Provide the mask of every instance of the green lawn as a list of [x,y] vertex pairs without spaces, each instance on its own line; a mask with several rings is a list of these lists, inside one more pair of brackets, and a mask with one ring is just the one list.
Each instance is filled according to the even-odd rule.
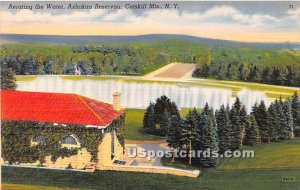
[[[39,189],[40,186],[49,186],[49,188],[41,187],[45,190],[57,190],[52,187],[74,188],[83,189],[156,189],[199,189],[222,190],[238,190],[242,189],[253,190],[284,190],[288,189],[293,190],[299,190],[300,184],[300,137],[289,141],[284,141],[277,143],[263,144],[252,147],[255,152],[255,158],[241,159],[227,159],[223,160],[217,169],[201,169],[200,177],[194,178],[181,177],[169,175],[111,171],[97,171],[94,173],[89,173],[69,171],[50,170],[44,169],[21,168],[2,166],[2,183],[4,183],[3,190],[12,189]],[[292,178],[294,181],[286,182],[282,180],[286,177]],[[176,167],[184,167],[188,169],[191,167],[186,167],[181,163],[177,163]],[[250,147],[244,147],[246,150]]]
[[143,118],[145,110],[143,109],[127,109],[126,113],[125,122],[125,139],[128,140],[157,140],[162,139],[164,138],[155,135],[147,134],[142,132],[143,122]]
[[44,186],[36,185],[20,184],[8,184],[4,183],[6,184],[2,184],[2,189],[5,190],[3,189],[12,190],[39,190],[43,189],[50,190],[63,190],[61,189],[70,190],[75,190],[75,188],[64,188],[58,187]]
[[243,169],[248,168],[246,169],[253,168],[290,168],[294,169],[296,168],[300,169],[300,139],[299,137],[292,140],[288,140],[279,142],[269,143],[257,145],[252,147],[248,146],[243,147],[243,149],[250,150],[255,150],[255,158],[250,158],[246,159],[236,158],[225,159],[220,162],[222,162],[218,169]]
[[[253,150],[255,154],[254,158],[222,158],[217,169],[220,170],[230,170],[253,169],[300,169],[300,136],[291,140],[287,140],[278,142],[266,143],[253,146],[245,146],[240,150]],[[187,161],[177,159],[174,164],[171,162],[171,158],[163,158],[162,161],[163,165],[173,167],[185,169],[196,169],[200,166],[191,166],[187,164]]]
[[[300,170],[245,170],[211,170],[203,172],[199,178],[190,178],[159,174],[152,174],[128,172],[108,171],[97,171],[94,173],[89,173],[65,171],[40,169],[5,167],[2,167],[2,183],[4,183],[3,190],[13,189],[6,184],[33,184],[29,186],[25,185],[22,189],[30,188],[27,189],[38,189],[38,186],[49,186],[49,188],[42,188],[48,190],[53,190],[53,187],[73,188],[84,189],[99,189],[103,190],[126,189],[156,189],[168,189],[172,190],[176,189],[180,190],[185,189],[191,190],[189,189],[234,190],[246,189],[249,190],[257,190],[261,189],[268,190],[278,190],[289,189],[298,190],[300,186]],[[283,182],[282,177],[296,177],[296,182]]]
[[38,77],[34,75],[17,75],[16,78],[17,81],[31,81],[36,79]]

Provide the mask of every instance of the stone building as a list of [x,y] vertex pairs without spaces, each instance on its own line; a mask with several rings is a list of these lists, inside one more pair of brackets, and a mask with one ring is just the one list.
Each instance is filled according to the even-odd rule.
[[[98,157],[97,161],[92,161],[92,156],[90,151],[82,145],[85,143],[75,134],[69,134],[61,138],[59,142],[62,148],[73,149],[77,148],[78,150],[77,154],[67,157],[58,157],[54,162],[51,158],[51,155],[46,156],[43,165],[47,167],[61,168],[65,168],[69,166],[76,169],[83,169],[88,165],[93,165],[99,169],[104,166],[110,166],[116,160],[122,160],[124,156],[123,146],[116,134],[116,126],[112,126],[111,124],[125,115],[125,110],[120,107],[120,94],[116,92],[113,96],[113,105],[75,94],[55,93],[34,92],[16,91],[3,90],[1,93],[1,121],[30,121],[41,123],[51,123],[53,126],[62,127],[72,124],[82,125],[89,130],[93,130],[102,134],[102,140],[98,147],[97,156]],[[43,134],[39,134],[31,138],[31,146],[36,146],[45,143],[45,137]],[[21,165],[40,165],[39,160],[34,163],[17,163]],[[6,160],[1,158],[2,161],[7,162]]]

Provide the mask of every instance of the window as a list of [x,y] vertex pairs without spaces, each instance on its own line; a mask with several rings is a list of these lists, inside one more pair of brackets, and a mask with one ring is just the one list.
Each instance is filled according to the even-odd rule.
[[62,145],[63,144],[77,145],[77,142],[75,138],[71,136],[67,136],[65,137],[61,140]]
[[46,143],[46,141],[45,136],[40,134],[41,135],[36,136],[32,138],[31,143],[32,145],[36,145],[40,144],[45,145]]
[[76,137],[78,136],[71,134],[73,135],[66,136],[62,138],[60,142],[62,146],[62,148],[80,148],[81,146],[81,145],[78,138]]

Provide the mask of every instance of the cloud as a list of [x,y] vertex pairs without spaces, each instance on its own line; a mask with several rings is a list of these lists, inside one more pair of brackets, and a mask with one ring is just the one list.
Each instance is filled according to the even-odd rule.
[[[291,32],[296,35],[300,28],[300,8],[287,10],[288,11],[276,15],[259,11],[253,12],[250,11],[246,12],[239,8],[227,5],[218,5],[200,10],[193,10],[185,9],[180,11],[174,10],[148,10],[143,12],[143,14],[136,14],[136,11],[123,9],[119,10],[103,10],[67,11],[59,14],[48,12],[35,12],[28,10],[22,10],[14,12],[5,11],[1,11],[1,18],[6,18],[1,20],[1,26],[8,28],[7,31],[13,31],[8,27],[25,27],[33,24],[54,26],[73,25],[81,26],[80,32],[85,33],[93,30],[92,27],[98,28],[107,26],[112,31],[109,33],[116,32],[116,34],[121,34],[123,29],[127,29],[126,34],[130,33],[130,30],[144,34],[153,32],[160,33],[204,34],[212,38],[213,31],[221,33],[223,30],[228,32],[232,31],[232,35],[236,35],[243,32],[246,37],[246,32],[250,33],[255,31],[257,36],[260,33],[267,32],[277,37],[285,32]],[[91,28],[87,29],[84,26],[88,26]],[[59,31],[62,29],[58,28],[55,30]],[[132,28],[137,26],[140,28]],[[288,39],[287,35],[284,36]]]
[[271,15],[259,13],[253,14],[246,14],[230,6],[215,6],[203,12],[198,12],[184,11],[180,13],[175,10],[157,10],[147,11],[141,15],[134,14],[131,10],[126,10],[124,9],[116,11],[102,10],[78,11],[67,14],[58,14],[54,15],[48,12],[44,13],[39,12],[37,13],[27,10],[23,10],[13,13],[5,11],[2,13],[2,17],[6,19],[7,22],[13,22],[26,24],[34,22],[38,23],[43,22],[53,22],[51,23],[60,22],[82,22],[89,23],[114,22],[118,23],[123,22],[131,23],[144,21],[144,23],[148,22],[153,22],[175,24],[182,24],[182,23],[195,25],[204,23],[219,24],[224,24],[245,25],[258,27],[261,26],[275,25],[287,20],[299,22],[300,9],[290,10],[287,13],[285,17],[277,18]]

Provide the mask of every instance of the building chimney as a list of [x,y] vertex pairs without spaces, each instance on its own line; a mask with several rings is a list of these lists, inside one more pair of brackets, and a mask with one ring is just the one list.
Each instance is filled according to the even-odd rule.
[[121,109],[120,102],[120,95],[122,95],[118,92],[115,92],[113,95],[113,108],[118,111]]

